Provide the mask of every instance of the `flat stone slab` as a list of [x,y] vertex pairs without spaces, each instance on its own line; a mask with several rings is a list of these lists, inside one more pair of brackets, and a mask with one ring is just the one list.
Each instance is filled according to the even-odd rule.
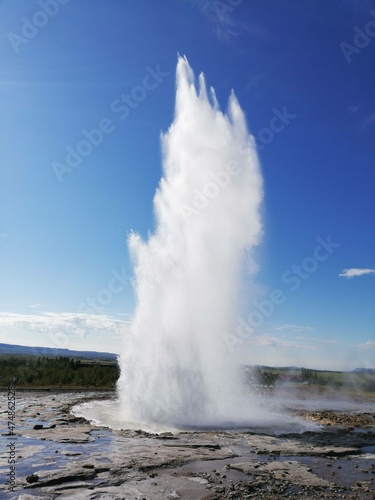
[[283,461],[279,462],[274,462],[262,464],[263,463],[238,463],[228,465],[228,468],[239,470],[249,475],[259,476],[260,475],[266,476],[270,475],[279,480],[291,482],[295,484],[309,486],[322,486],[329,487],[330,483],[327,481],[318,477],[314,474],[311,471],[308,467],[296,461]]
[[29,438],[43,440],[47,440],[56,442],[67,443],[86,443],[90,442],[94,440],[90,435],[90,433],[94,428],[88,424],[84,425],[78,426],[57,426],[54,428],[33,429],[27,430],[23,435]]
[[334,446],[325,446],[317,445],[305,440],[303,440],[301,435],[299,439],[295,438],[279,437],[260,435],[253,435],[247,440],[252,449],[259,454],[268,454],[288,456],[337,456],[356,455],[360,454],[360,448],[352,446],[351,447],[338,445]]

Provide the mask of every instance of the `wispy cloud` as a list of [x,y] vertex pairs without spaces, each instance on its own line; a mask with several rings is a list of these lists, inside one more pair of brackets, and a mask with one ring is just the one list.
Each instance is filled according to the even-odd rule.
[[348,106],[349,113],[351,114],[355,114],[359,111],[360,107],[360,105],[350,105],[352,106]]
[[264,29],[264,28],[248,22],[244,23],[241,18],[235,19],[233,12],[244,2],[240,1],[233,5],[228,1],[224,0],[191,0],[192,6],[196,8],[207,18],[211,25],[211,29],[219,39],[225,42],[233,43],[234,39],[244,34],[262,39],[268,39],[272,38],[271,34]]
[[375,341],[373,340],[369,340],[362,344],[359,344],[356,346],[362,349],[370,350],[374,350],[375,352]]
[[59,334],[63,332],[68,336],[84,338],[92,334],[109,333],[120,335],[129,324],[130,322],[102,314],[68,313],[41,312],[38,314],[25,314],[0,312],[0,327],[8,327],[28,331],[51,334]]
[[255,345],[262,347],[266,347],[272,349],[279,349],[289,351],[294,351],[300,349],[305,349],[312,350],[317,347],[310,342],[305,339],[301,338],[287,339],[281,336],[266,334],[255,336],[253,339]]
[[355,345],[348,343],[345,338],[318,338],[295,336],[278,333],[263,332],[265,333],[252,336],[248,348],[244,344],[239,348],[238,356],[243,364],[256,364],[270,366],[303,366],[314,369],[349,370],[368,365],[368,361],[375,351],[375,341],[371,340]]
[[365,275],[370,274],[375,274],[375,269],[363,268],[351,268],[347,269],[344,269],[339,275],[339,277],[351,278]]
[[375,114],[373,111],[372,113],[365,117],[362,122],[360,129],[361,132],[363,132],[367,130],[372,127],[375,123]]
[[314,327],[310,326],[301,325],[289,324],[284,324],[275,327],[275,330],[289,330],[295,332],[300,332],[309,330],[314,330]]

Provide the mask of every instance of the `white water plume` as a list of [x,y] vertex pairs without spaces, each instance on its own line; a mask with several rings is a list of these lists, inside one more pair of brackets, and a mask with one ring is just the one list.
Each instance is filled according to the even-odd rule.
[[226,334],[235,331],[244,249],[250,251],[261,241],[262,227],[259,210],[262,199],[262,179],[253,137],[248,132],[244,115],[234,94],[230,96],[227,114],[220,111],[213,88],[208,93],[202,73],[197,90],[193,72],[185,57],[179,57],[176,74],[177,80],[175,118],[167,133],[162,136],[163,175],[154,199],[156,230],[145,242],[134,232],[129,239],[129,248],[134,262],[137,305],[121,359],[121,374],[118,387],[122,415],[128,421],[168,423],[174,425],[212,425],[260,421],[265,417],[253,398],[242,392],[239,367],[225,340]]

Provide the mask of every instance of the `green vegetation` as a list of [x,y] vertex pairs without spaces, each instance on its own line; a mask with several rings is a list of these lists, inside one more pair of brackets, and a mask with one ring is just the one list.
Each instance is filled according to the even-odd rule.
[[0,386],[9,386],[15,377],[17,377],[17,386],[24,388],[46,387],[51,388],[55,387],[72,388],[114,388],[119,375],[119,368],[117,363],[112,361],[104,361],[68,358],[69,357],[27,357],[16,356],[18,357],[4,357],[0,358]]
[[261,385],[270,386],[272,386],[276,384],[278,379],[278,374],[268,370],[269,371],[259,369],[256,373],[256,378],[257,382]]
[[375,393],[375,373],[372,371],[346,372],[313,370],[306,368],[281,368],[261,367],[247,367],[245,370],[245,383],[253,384],[255,379],[256,384],[263,387],[271,387],[280,386],[284,384],[297,386],[301,386],[305,385],[314,386],[322,390],[327,389],[332,389],[355,393]]

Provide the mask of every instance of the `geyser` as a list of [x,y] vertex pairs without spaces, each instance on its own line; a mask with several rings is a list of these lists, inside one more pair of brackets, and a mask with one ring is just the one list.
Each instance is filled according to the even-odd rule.
[[193,72],[186,58],[180,56],[177,64],[175,118],[167,133],[162,136],[163,175],[154,199],[156,230],[145,243],[138,234],[132,233],[129,239],[129,247],[134,263],[134,282],[137,304],[130,329],[125,339],[118,390],[123,420],[150,423],[154,422],[176,426],[239,425],[263,422],[267,414],[254,397],[242,390],[239,366],[226,341],[226,336],[236,328],[244,250],[250,252],[261,241],[262,227],[259,210],[262,199],[262,178],[253,137],[248,132],[244,115],[234,94],[230,96],[227,114],[221,112],[213,88],[207,91],[204,76],[200,74],[197,89]]

